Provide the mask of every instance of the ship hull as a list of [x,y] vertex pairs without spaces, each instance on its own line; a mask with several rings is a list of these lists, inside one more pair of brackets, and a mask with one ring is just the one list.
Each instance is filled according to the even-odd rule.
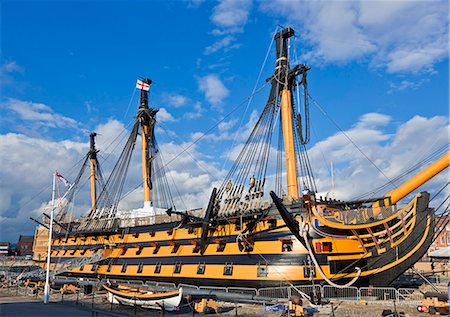
[[[178,228],[179,222],[129,228],[127,233],[86,233],[71,237],[60,237],[54,241],[52,256],[52,268],[68,260],[82,256],[88,256],[100,249],[105,249],[106,258],[96,264],[90,264],[68,271],[63,275],[75,277],[140,281],[155,281],[217,287],[249,287],[258,288],[289,285],[311,284],[311,278],[317,283],[325,283],[324,279],[311,263],[308,251],[304,246],[284,224],[282,219],[270,219],[259,222],[247,240],[238,242],[243,225],[242,223],[230,223],[219,225],[210,233],[206,243],[206,249],[203,255],[198,251],[202,229],[198,226],[182,226]],[[421,194],[405,210],[408,218],[402,219],[403,227],[398,226],[399,219],[390,220],[387,224],[398,229],[396,246],[391,247],[388,239],[382,240],[377,232],[379,243],[362,251],[361,242],[349,237],[342,238],[342,234],[346,230],[320,226],[321,232],[328,232],[326,237],[312,231],[310,242],[312,246],[330,244],[333,248],[317,250],[314,255],[326,277],[342,284],[356,276],[356,267],[361,267],[361,275],[354,285],[368,285],[385,286],[390,284],[424,255],[431,241],[433,233],[433,210],[428,207],[428,195]],[[329,238],[334,234],[340,238]]]

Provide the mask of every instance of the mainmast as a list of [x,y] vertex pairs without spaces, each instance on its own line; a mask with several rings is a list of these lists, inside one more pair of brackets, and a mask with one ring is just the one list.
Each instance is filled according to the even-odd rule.
[[286,165],[288,196],[293,199],[298,199],[299,195],[297,175],[297,169],[295,147],[294,140],[293,119],[292,96],[291,91],[292,81],[288,57],[288,39],[294,35],[294,30],[291,28],[286,28],[275,35],[276,48],[277,52],[277,56],[275,74],[275,78],[278,83],[278,91],[281,97],[280,112],[282,124],[284,144]]
[[90,149],[89,153],[90,163],[90,172],[91,194],[91,208],[94,212],[95,211],[97,207],[97,199],[96,180],[97,158],[96,153],[97,155],[97,151],[95,147],[95,138],[97,134],[93,131],[90,135]]
[[138,117],[141,129],[142,145],[142,172],[144,196],[144,211],[150,212],[150,215],[155,215],[154,212],[151,201],[151,190],[152,186],[151,179],[151,159],[149,156],[151,144],[154,132],[155,116],[157,110],[148,108],[148,93],[152,81],[147,78],[139,81],[137,86],[140,90],[140,103],[138,111]]

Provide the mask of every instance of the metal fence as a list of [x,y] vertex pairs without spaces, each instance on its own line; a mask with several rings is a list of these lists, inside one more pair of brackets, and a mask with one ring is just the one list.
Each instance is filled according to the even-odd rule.
[[[282,300],[290,300],[294,296],[302,297],[305,294],[311,297],[318,295],[323,298],[356,301],[364,300],[369,301],[398,301],[419,302],[424,298],[423,294],[420,290],[411,288],[401,288],[397,289],[388,287],[363,287],[359,288],[353,287],[349,287],[341,289],[332,286],[310,285],[306,286],[304,285],[261,288],[229,287],[231,288],[219,287],[198,286],[187,284],[182,284],[176,285],[172,283],[151,282],[148,281],[143,284],[149,287],[155,286],[173,289],[181,287],[207,291],[210,290],[224,292],[232,294],[246,294]],[[12,295],[34,297],[42,296],[42,290],[38,288],[33,288],[15,285],[3,290]],[[86,305],[90,301],[97,301],[90,295],[86,295],[77,294],[76,302],[80,301]],[[58,301],[63,301],[65,295],[61,295],[60,291],[52,290],[51,296]],[[97,280],[97,285],[101,285],[101,281]],[[101,291],[96,293],[101,295]]]

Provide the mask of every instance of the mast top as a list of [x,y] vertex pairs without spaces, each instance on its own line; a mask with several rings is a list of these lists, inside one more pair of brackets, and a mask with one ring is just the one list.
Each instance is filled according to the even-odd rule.
[[96,159],[96,155],[97,151],[95,147],[95,138],[97,134],[95,132],[91,132],[89,136],[90,136],[90,152],[89,150],[90,158],[92,159]]
[[139,109],[148,109],[148,92],[152,83],[152,80],[148,78],[145,78],[140,81],[138,79],[138,87],[141,91],[140,92],[140,102]]

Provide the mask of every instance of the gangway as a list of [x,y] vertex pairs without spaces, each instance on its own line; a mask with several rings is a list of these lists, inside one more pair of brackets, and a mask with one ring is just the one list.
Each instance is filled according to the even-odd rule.
[[[105,255],[103,250],[99,249],[97,252],[90,256],[86,257],[79,257],[65,261],[60,263],[55,267],[59,266],[59,268],[50,271],[50,278],[53,279],[57,275],[64,273],[68,271],[86,264],[89,264],[101,261],[101,260],[105,259]],[[29,272],[17,274],[16,280],[32,278],[39,279],[44,279],[46,272],[44,269],[40,268]]]

